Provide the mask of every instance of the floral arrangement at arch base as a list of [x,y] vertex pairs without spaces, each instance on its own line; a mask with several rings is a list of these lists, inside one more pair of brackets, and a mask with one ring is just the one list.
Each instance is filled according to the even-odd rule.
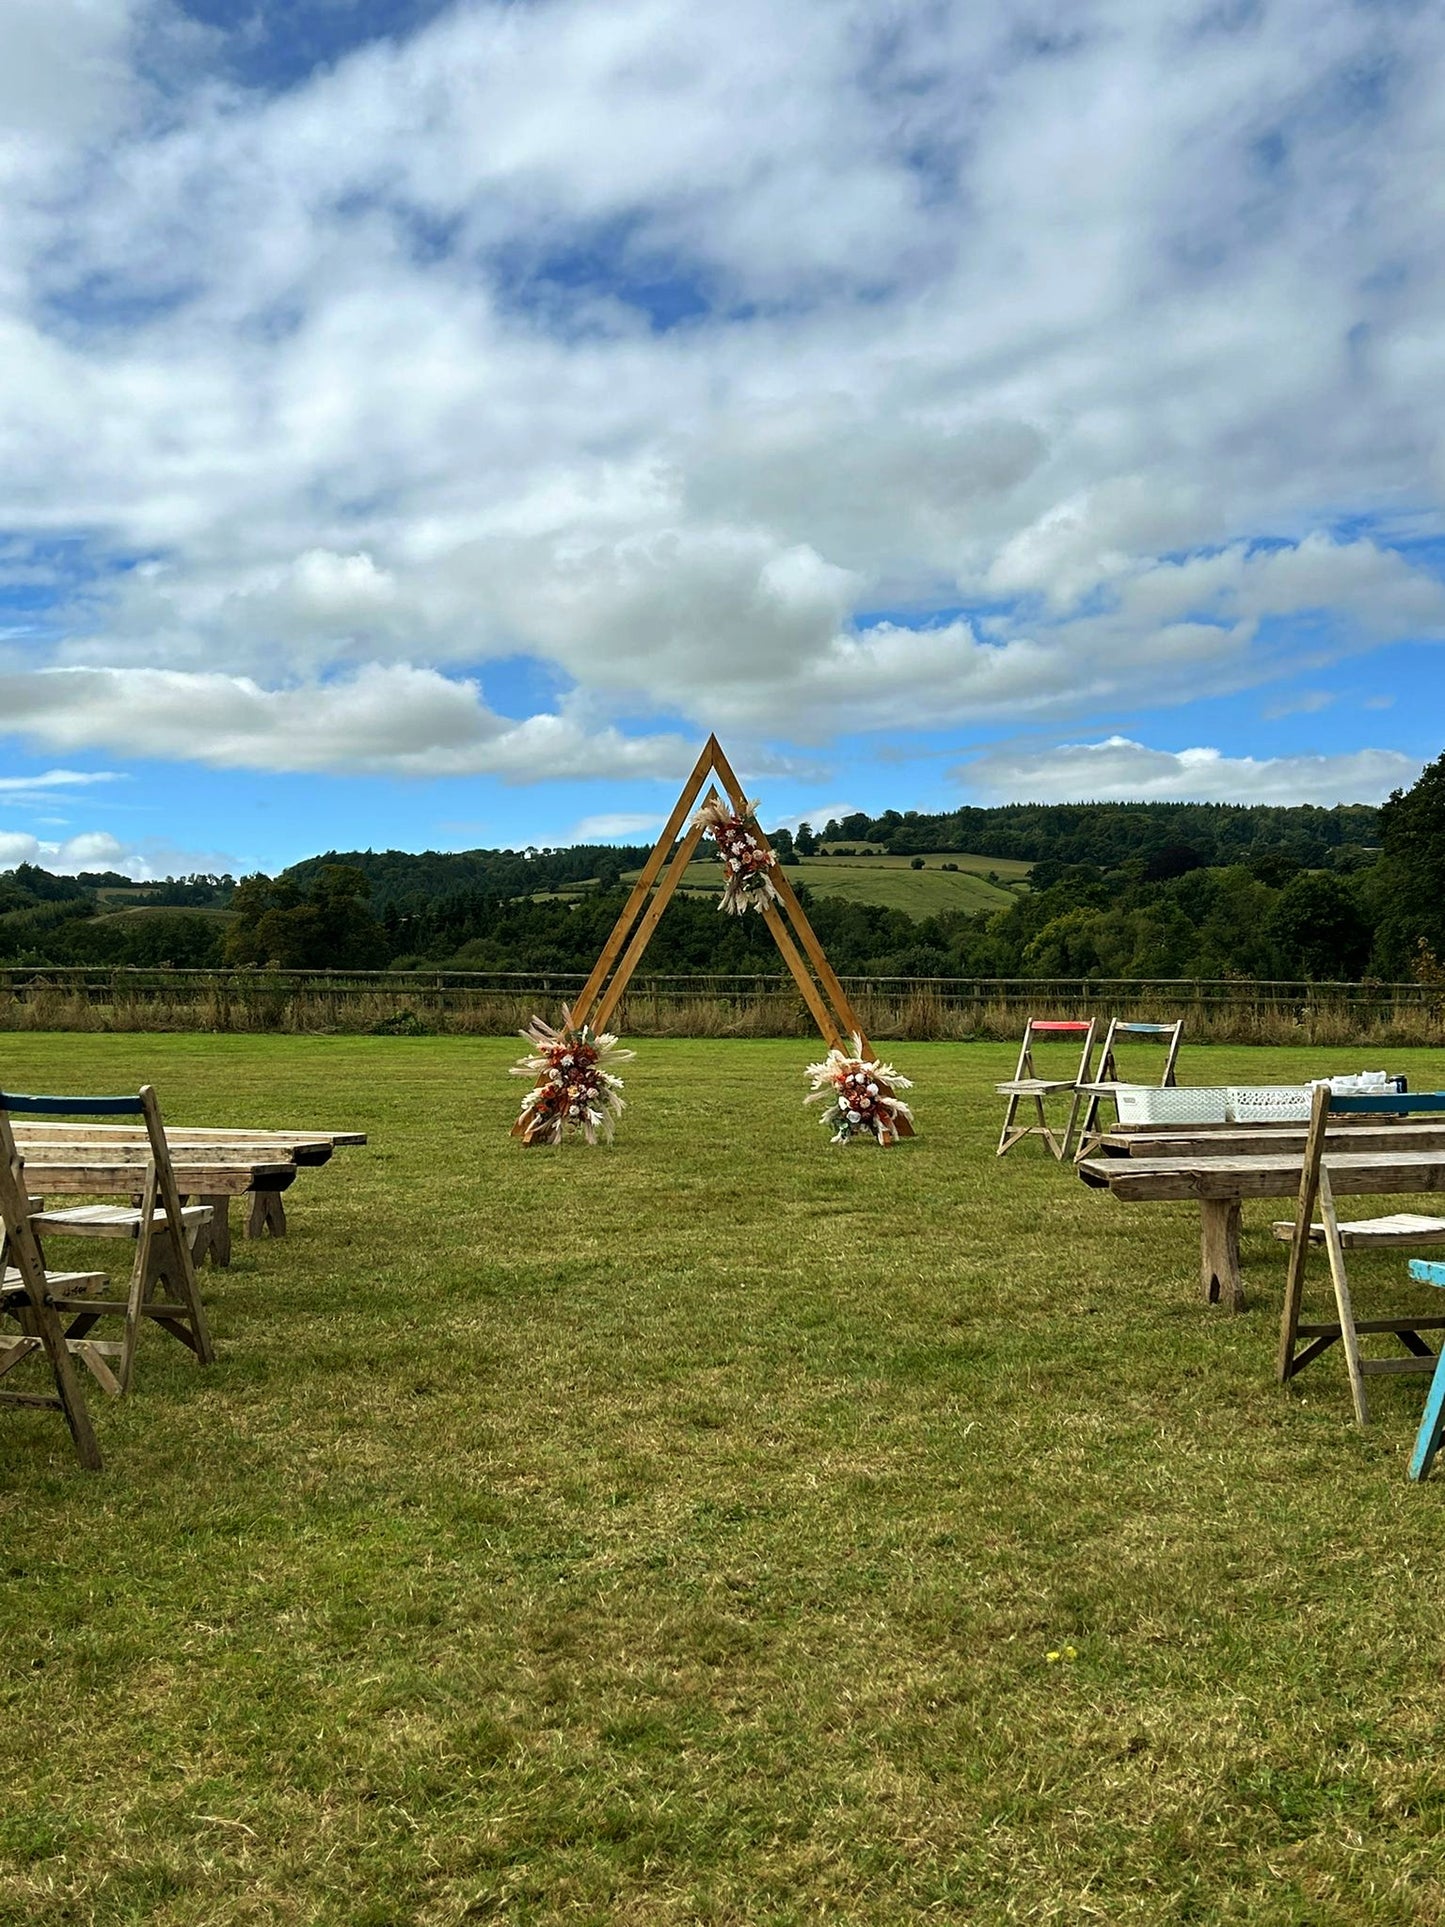
[[821,1121],[831,1130],[833,1143],[844,1143],[867,1137],[884,1147],[898,1142],[902,1134],[900,1119],[911,1129],[914,1115],[908,1105],[893,1094],[900,1089],[912,1089],[912,1083],[890,1066],[865,1055],[861,1037],[855,1033],[850,1040],[852,1054],[835,1045],[824,1061],[807,1067],[814,1088],[804,1103],[826,1102]]
[[533,1048],[511,1069],[511,1075],[534,1077],[534,1085],[524,1100],[512,1133],[526,1145],[560,1143],[569,1134],[580,1135],[588,1144],[612,1140],[616,1118],[623,1112],[622,1080],[604,1065],[632,1058],[635,1052],[618,1049],[615,1035],[595,1032],[588,1025],[574,1026],[570,1011],[564,1006],[562,1027],[555,1029],[536,1016],[521,1037]]
[[755,830],[756,799],[747,802],[743,814],[734,814],[726,803],[714,797],[707,800],[694,816],[691,823],[710,834],[720,850],[725,870],[725,882],[718,908],[741,916],[751,907],[761,912],[767,903],[782,901],[768,873],[777,865],[777,857]]

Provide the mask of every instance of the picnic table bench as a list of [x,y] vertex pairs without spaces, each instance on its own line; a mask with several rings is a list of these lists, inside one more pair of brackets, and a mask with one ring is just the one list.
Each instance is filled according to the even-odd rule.
[[[1205,1298],[1241,1311],[1246,1303],[1238,1249],[1242,1208],[1245,1199],[1291,1197],[1299,1192],[1304,1156],[1302,1135],[1299,1151],[1255,1151],[1231,1155],[1189,1155],[1163,1158],[1140,1155],[1092,1157],[1076,1167],[1085,1185],[1108,1190],[1123,1201],[1198,1201],[1201,1211],[1201,1279]],[[1389,1126],[1389,1149],[1354,1149],[1356,1125],[1348,1128],[1351,1149],[1329,1147],[1329,1175],[1336,1194],[1381,1195],[1445,1191],[1445,1147],[1394,1148],[1409,1126]]]

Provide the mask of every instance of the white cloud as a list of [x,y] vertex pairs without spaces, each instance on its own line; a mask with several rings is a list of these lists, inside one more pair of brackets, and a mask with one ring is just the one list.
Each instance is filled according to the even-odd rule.
[[1295,804],[1378,803],[1395,788],[1409,786],[1420,773],[1420,760],[1390,750],[1368,749],[1337,755],[1295,755],[1272,758],[1230,757],[1209,746],[1165,752],[1117,735],[1100,742],[1065,744],[1049,749],[1000,746],[971,758],[953,773],[972,793],[987,801],[1073,802],[1077,801],[1136,800]]
[[36,775],[20,777],[0,777],[0,800],[25,800],[40,794],[124,780],[119,772],[77,772],[60,769],[54,769]]
[[126,844],[104,831],[82,832],[64,840],[44,840],[28,834],[0,831],[0,871],[28,862],[56,875],[111,871],[144,882],[171,875],[202,873],[218,874],[236,870],[232,859],[212,853],[187,852],[165,843]]
[[828,821],[841,819],[855,812],[859,806],[852,802],[832,802],[817,805],[786,816],[768,815],[765,827],[774,828],[783,826],[795,832],[802,822],[807,822],[819,834]]
[[17,732],[65,748],[124,745],[142,756],[193,758],[216,767],[295,771],[350,770],[425,777],[493,772],[523,783],[554,776],[668,776],[685,774],[697,752],[685,740],[665,736],[629,738],[612,728],[591,731],[565,717],[544,714],[511,724],[487,709],[477,685],[408,666],[368,665],[346,680],[267,690],[245,677],[156,669],[58,669],[0,674],[0,712]]
[[[673,739],[628,736],[607,718],[661,712],[775,739],[1084,712],[1128,693],[1131,708],[1260,684],[1321,656],[1445,634],[1445,589],[1357,519],[1428,536],[1442,527],[1445,445],[1429,396],[1444,378],[1445,24],[1435,10],[1296,0],[1229,10],[1194,0],[1082,0],[1058,20],[1005,1],[900,11],[882,0],[741,0],[718,10],[671,0],[456,5],[411,39],[377,43],[281,94],[247,93],[206,73],[199,29],[161,97],[137,48],[191,30],[150,0],[15,0],[0,26],[0,457],[0,584],[79,555],[75,590],[53,615],[27,602],[0,692],[0,731],[238,768],[673,775]],[[485,663],[527,653],[553,664],[577,694],[557,715],[509,721],[484,703]],[[648,311],[671,300],[700,318],[669,330]]]
[[583,818],[564,840],[568,842],[589,843],[618,841],[634,843],[653,839],[663,826],[665,818],[654,814],[618,812],[593,815]]
[[1330,708],[1337,699],[1334,692],[1322,690],[1307,690],[1272,704],[1262,712],[1266,720],[1278,720],[1292,715],[1315,714]]

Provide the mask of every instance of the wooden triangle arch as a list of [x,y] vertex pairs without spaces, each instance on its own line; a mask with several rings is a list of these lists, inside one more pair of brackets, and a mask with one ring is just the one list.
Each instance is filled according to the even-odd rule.
[[[710,776],[716,776],[737,816],[748,816],[747,797],[714,734],[710,735],[571,1012],[573,1026],[591,1025],[596,1032],[607,1029],[657,925],[695,853],[703,833],[700,825],[690,826],[674,852],[672,847],[700,800]],[[767,871],[780,900],[763,899],[762,914],[825,1042],[851,1053],[851,1037],[857,1035],[865,1058],[873,1052],[854,1007],[834,971],[781,865]],[[914,1134],[907,1117],[895,1120],[901,1137]],[[766,849],[771,847],[755,822],[752,829]],[[708,800],[717,796],[715,785],[707,790]]]

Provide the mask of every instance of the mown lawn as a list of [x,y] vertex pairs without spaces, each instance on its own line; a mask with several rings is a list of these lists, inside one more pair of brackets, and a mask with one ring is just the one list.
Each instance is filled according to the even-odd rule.
[[[208,1373],[150,1333],[131,1401],[96,1407],[108,1472],[80,1474],[54,1414],[1,1412],[0,1921],[425,1927],[467,1922],[1437,1922],[1445,1911],[1445,1479],[1414,1489],[1404,1469],[1424,1381],[1371,1381],[1377,1424],[1355,1430],[1341,1368],[1322,1362],[1285,1394],[1270,1376],[1282,1257],[1254,1207],[1244,1253],[1257,1308],[1236,1319],[1197,1303],[1197,1216],[1189,1206],[1118,1206],[1027,1146],[997,1165],[994,1079],[1013,1063],[1009,1046],[902,1045],[896,1057],[916,1079],[920,1138],[891,1152],[833,1149],[801,1104],[803,1043],[645,1043],[628,1082],[634,1103],[614,1150],[523,1151],[506,1136],[518,1095],[507,1040],[126,1037],[6,1036],[0,1080],[16,1088],[159,1088],[174,1120],[365,1128],[372,1143],[298,1179],[284,1244],[239,1244],[234,1268],[206,1279],[221,1358]],[[1185,1049],[1188,1081],[1295,1079],[1358,1054]],[[1399,1295],[1400,1257],[1360,1269],[1360,1297]],[[1425,1053],[1398,1053],[1417,1088],[1445,1080]]]

